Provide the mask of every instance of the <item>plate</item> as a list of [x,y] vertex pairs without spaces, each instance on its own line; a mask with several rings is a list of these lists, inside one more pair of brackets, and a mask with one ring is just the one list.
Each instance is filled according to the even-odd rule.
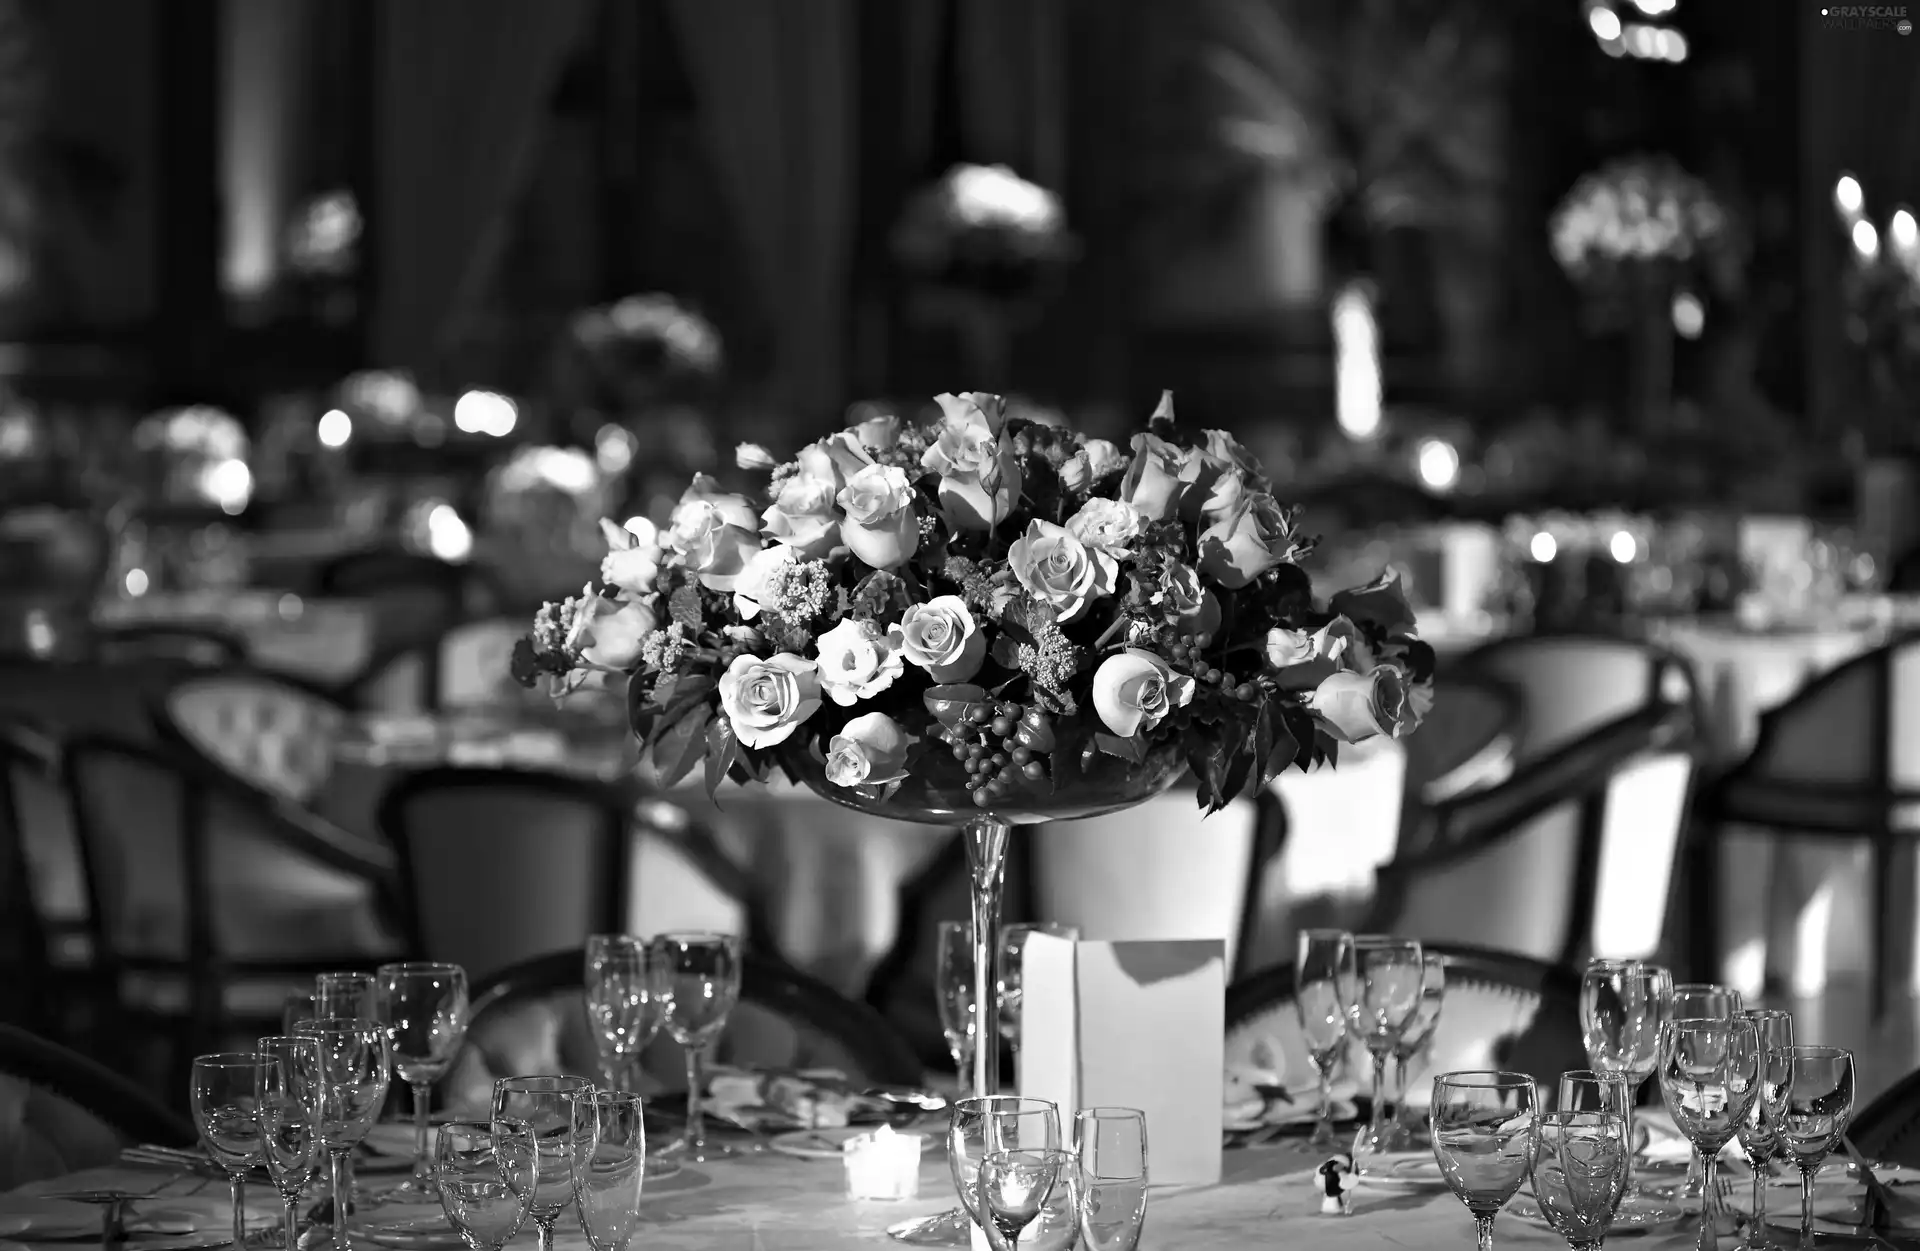
[[1385,1187],[1402,1188],[1433,1187],[1446,1188],[1446,1183],[1437,1161],[1430,1151],[1398,1153],[1371,1157],[1359,1180],[1362,1187]]
[[844,1144],[853,1138],[871,1133],[868,1127],[845,1127],[795,1131],[775,1136],[768,1141],[770,1149],[781,1154],[803,1159],[837,1160],[842,1157]]
[[[1616,1212],[1610,1232],[1620,1234],[1645,1231],[1671,1226],[1698,1213],[1697,1202],[1688,1203],[1637,1191],[1627,1195]],[[1504,1210],[1522,1219],[1547,1227],[1548,1223],[1532,1193],[1523,1191],[1512,1199]]]
[[438,1209],[420,1211],[419,1215],[402,1219],[355,1221],[351,1227],[352,1235],[378,1245],[402,1251],[427,1251],[434,1248],[455,1248],[465,1246],[464,1241],[448,1222],[444,1214]]
[[[1913,1191],[1911,1179],[1904,1183],[1876,1170],[1881,1182],[1889,1187],[1892,1211],[1887,1226],[1879,1231],[1870,1230],[1864,1223],[1866,1200],[1864,1187],[1851,1180],[1836,1176],[1833,1180],[1815,1180],[1812,1231],[1823,1237],[1868,1243],[1876,1241],[1876,1234],[1907,1240],[1920,1234],[1920,1196]],[[1768,1208],[1768,1226],[1790,1235],[1797,1235],[1799,1230],[1799,1204]]]

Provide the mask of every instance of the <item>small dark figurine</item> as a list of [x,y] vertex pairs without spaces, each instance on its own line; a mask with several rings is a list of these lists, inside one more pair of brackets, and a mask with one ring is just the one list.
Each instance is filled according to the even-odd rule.
[[1321,1196],[1321,1213],[1327,1215],[1348,1215],[1352,1213],[1355,1165],[1352,1155],[1344,1154],[1327,1158],[1313,1171],[1312,1180],[1315,1192]]

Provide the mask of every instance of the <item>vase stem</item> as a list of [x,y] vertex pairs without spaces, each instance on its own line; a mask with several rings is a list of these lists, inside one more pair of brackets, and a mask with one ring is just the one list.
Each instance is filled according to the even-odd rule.
[[995,964],[1006,856],[1011,834],[1010,824],[994,816],[979,816],[968,821],[961,830],[969,872],[971,908],[971,940],[974,976],[974,1008],[973,1095],[984,1097],[999,1093],[999,1010]]

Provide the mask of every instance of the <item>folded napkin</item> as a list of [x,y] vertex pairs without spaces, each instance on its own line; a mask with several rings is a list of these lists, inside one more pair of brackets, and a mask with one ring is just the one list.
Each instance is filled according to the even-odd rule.
[[716,1073],[708,1083],[708,1108],[726,1119],[755,1128],[837,1128],[849,1125],[856,1114],[879,1110],[877,1103],[847,1091],[845,1075],[833,1070],[811,1070],[799,1072],[756,1072],[736,1070]]
[[[1644,1136],[1644,1144],[1638,1154],[1638,1160],[1648,1164],[1685,1166],[1691,1164],[1693,1145],[1679,1129],[1665,1107],[1639,1110],[1635,1115],[1636,1136]],[[1730,1142],[1722,1153],[1722,1160],[1741,1158],[1737,1142]]]

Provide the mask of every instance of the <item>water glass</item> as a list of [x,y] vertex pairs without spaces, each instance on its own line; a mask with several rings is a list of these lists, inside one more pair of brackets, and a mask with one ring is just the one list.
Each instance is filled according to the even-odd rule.
[[1369,1126],[1356,1151],[1378,1152],[1388,1148],[1386,1078],[1388,1061],[1422,1006],[1425,971],[1421,945],[1415,940],[1363,934],[1352,939],[1352,973],[1344,999],[1350,1032],[1365,1045],[1372,1059],[1372,1105]]
[[1722,1019],[1674,1019],[1663,1028],[1658,1076],[1663,1095],[1677,1126],[1688,1139],[1702,1168],[1700,1233],[1697,1245],[1704,1251],[1712,1251],[1721,1232],[1729,1232],[1717,1180],[1718,1153],[1732,1140],[1761,1090],[1758,1035],[1753,1021],[1738,1017]]
[[209,1054],[194,1058],[191,1068],[190,1103],[194,1121],[210,1156],[227,1175],[230,1184],[233,1247],[245,1247],[244,1179],[247,1171],[262,1161],[264,1149],[260,1123],[260,1068],[264,1057],[257,1052]]
[[593,935],[586,942],[584,961],[584,992],[589,1018],[593,1025],[604,1080],[609,1090],[632,1090],[636,1084],[635,1066],[662,1026],[666,1002],[664,965],[656,953],[647,943],[627,935]]
[[282,1023],[282,1036],[298,1034],[303,1023],[317,1019],[319,1015],[316,998],[312,988],[288,990],[283,1004]]
[[435,1150],[435,1181],[441,1205],[450,1225],[473,1251],[496,1251],[518,1235],[539,1192],[532,1131],[525,1123],[508,1118],[489,1121],[452,1121],[439,1127]]
[[1531,1173],[1534,1195],[1548,1224],[1565,1239],[1571,1251],[1589,1251],[1602,1246],[1628,1183],[1631,1152],[1625,1116],[1617,1112],[1560,1110],[1540,1117],[1538,1146]]
[[1781,1066],[1768,1064],[1765,1097],[1772,1107],[1779,1144],[1799,1168],[1801,1179],[1801,1246],[1813,1246],[1813,1200],[1815,1179],[1826,1155],[1842,1138],[1850,1122],[1856,1090],[1853,1053],[1839,1048],[1795,1045],[1776,1050],[1785,1063]]
[[957,1194],[970,1220],[983,1225],[978,1189],[979,1161],[995,1150],[1043,1151],[1062,1147],[1058,1107],[1050,1101],[1009,1096],[963,1098],[954,1105],[949,1124],[948,1149],[950,1171]]
[[386,1097],[390,1074],[387,1032],[383,1026],[369,1019],[321,1018],[303,1025],[300,1032],[316,1039],[321,1090],[320,1098],[319,1139],[328,1155],[334,1214],[334,1240],[337,1251],[350,1251],[349,1212],[353,1188],[347,1171],[350,1154],[372,1128]]
[[1017,1048],[1021,1021],[1024,948],[1028,939],[1036,934],[1075,940],[1081,936],[1076,926],[1054,923],[1022,923],[1004,926],[1001,931],[1000,955],[997,965],[998,1032],[1000,1037]]
[[[1583,1043],[1592,1071],[1621,1077],[1627,1084],[1626,1112],[1629,1143],[1637,1142],[1634,1110],[1640,1088],[1658,1069],[1660,1031],[1669,1018],[1672,994],[1672,977],[1666,968],[1637,961],[1595,960],[1589,962],[1582,979],[1580,1008]],[[1635,1194],[1635,1184],[1630,1177],[1628,1195]]]
[[580,1224],[593,1251],[624,1251],[640,1224],[640,1201],[648,1169],[642,1098],[636,1094],[606,1091],[585,1091],[575,1094],[576,1103],[586,1105],[576,1117],[576,1123],[585,1124],[589,1118],[598,1126],[592,1148],[576,1151],[572,1183]]
[[1409,1079],[1413,1066],[1425,1053],[1430,1044],[1443,1007],[1446,984],[1446,958],[1436,953],[1423,951],[1421,998],[1416,1013],[1393,1050],[1394,1065],[1393,1094],[1394,1118],[1390,1124],[1388,1150],[1402,1150],[1410,1146],[1419,1126],[1419,1118],[1410,1112],[1408,1099]]
[[958,921],[943,921],[938,924],[936,963],[936,989],[938,1013],[948,1047],[963,1086],[970,1078],[977,1025],[974,998],[975,994],[971,937],[967,923]]
[[467,978],[461,966],[447,963],[403,962],[380,966],[376,973],[378,996],[388,1030],[394,1074],[410,1086],[415,1124],[415,1163],[411,1181],[399,1190],[430,1198],[434,1197],[429,1137],[430,1087],[449,1071],[464,1041],[469,1013]]
[[[1134,1108],[1096,1107],[1082,1110],[1075,1115],[1073,1145],[1075,1165],[1071,1179],[1074,1192],[1070,1206],[1077,1210],[1079,1235],[1086,1251],[1135,1251],[1141,1238],[1148,1201],[1147,1137],[1144,1112]],[[1023,1244],[1034,1240],[1031,1228]]]
[[496,1080],[491,1110],[494,1120],[523,1122],[532,1137],[531,1167],[536,1192],[528,1203],[528,1215],[535,1222],[539,1251],[552,1251],[553,1226],[573,1195],[572,1188],[575,1155],[581,1150],[591,1151],[596,1124],[580,1119],[593,1113],[590,1102],[583,1107],[576,1097],[593,1091],[592,1083],[579,1076],[519,1076]]
[[1532,1169],[1537,1143],[1536,1089],[1532,1076],[1504,1071],[1463,1071],[1435,1077],[1429,1117],[1434,1154],[1449,1187],[1474,1217],[1479,1251],[1492,1251],[1495,1215],[1517,1191]]
[[264,1161],[270,1178],[282,1200],[286,1251],[298,1251],[299,1207],[304,1189],[316,1172],[321,1151],[318,1132],[321,1103],[319,1041],[310,1035],[265,1036],[256,1042],[259,1061],[259,1119]]
[[[981,1216],[981,1227],[993,1251],[1016,1251],[1017,1247],[1029,1245],[1022,1235],[1038,1218],[1056,1193],[1066,1193],[1070,1204],[1072,1155],[1062,1149],[1015,1149],[990,1150],[978,1163],[976,1186]],[[1074,1231],[1070,1225],[1067,1234],[1070,1240]]]
[[353,972],[327,972],[315,977],[314,1002],[315,1018],[380,1020],[382,1016],[377,981],[373,974]]
[[1303,1036],[1318,1077],[1319,1117],[1308,1147],[1319,1151],[1336,1146],[1332,1115],[1333,1076],[1348,1043],[1347,1012],[1343,987],[1351,981],[1353,972],[1353,935],[1341,930],[1310,929],[1299,932],[1295,965],[1295,1003]]
[[1791,1066],[1785,1051],[1793,1045],[1793,1022],[1791,1014],[1783,1011],[1747,1010],[1740,1015],[1753,1022],[1757,1033],[1761,1067],[1761,1094],[1752,1104],[1738,1131],[1739,1144],[1751,1170],[1751,1220],[1748,1227],[1747,1246],[1760,1247],[1765,1245],[1767,1189],[1772,1177],[1772,1161],[1780,1150],[1774,1110],[1767,1096],[1767,1090],[1784,1086]]
[[665,974],[666,1028],[673,1039],[683,1047],[686,1056],[688,1116],[684,1158],[692,1163],[733,1154],[731,1148],[711,1147],[705,1142],[701,1064],[704,1052],[719,1037],[740,994],[741,950],[737,937],[709,933],[666,934],[655,940]]

